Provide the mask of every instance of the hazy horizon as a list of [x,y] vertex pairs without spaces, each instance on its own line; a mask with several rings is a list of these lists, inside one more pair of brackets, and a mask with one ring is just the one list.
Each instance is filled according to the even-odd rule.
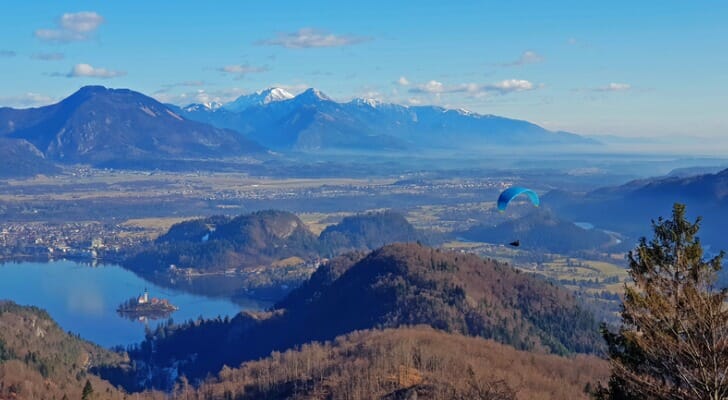
[[140,91],[166,103],[224,102],[267,87],[282,87],[294,93],[313,86],[340,102],[361,96],[406,105],[429,104],[527,120],[555,131],[568,131],[586,135],[612,135],[624,137],[695,138],[719,139],[728,129],[728,124],[722,114],[725,54],[716,50],[728,32],[725,22],[728,6],[717,1],[699,5],[673,1],[654,6],[620,2],[582,5],[529,3],[524,5],[420,3],[416,6],[378,2],[350,5],[324,1],[316,4],[222,4],[202,9],[194,2],[180,1],[173,6],[135,2],[89,5],[81,2],[14,4],[0,18],[0,32],[7,40],[0,50],[0,70],[4,89],[0,106],[31,107],[57,102],[83,85],[98,84]]

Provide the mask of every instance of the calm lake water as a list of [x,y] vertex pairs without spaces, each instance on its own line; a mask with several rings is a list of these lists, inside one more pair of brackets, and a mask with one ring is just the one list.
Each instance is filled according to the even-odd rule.
[[93,267],[65,260],[46,263],[25,262],[0,264],[0,299],[8,299],[22,305],[32,305],[46,310],[64,330],[79,334],[83,338],[107,347],[137,343],[144,339],[145,325],[153,329],[168,319],[152,320],[144,322],[123,318],[115,311],[119,304],[142,293],[147,287],[150,297],[166,298],[180,309],[169,316],[177,323],[200,317],[213,318],[219,316],[233,316],[242,310],[260,310],[268,307],[269,303],[252,300],[238,304],[224,299],[199,296],[157,286],[118,266],[108,265]]

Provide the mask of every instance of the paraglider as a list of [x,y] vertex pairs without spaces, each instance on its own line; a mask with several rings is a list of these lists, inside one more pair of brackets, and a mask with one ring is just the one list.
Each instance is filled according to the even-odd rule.
[[518,196],[523,194],[527,195],[533,204],[537,207],[540,205],[540,201],[538,195],[533,191],[527,188],[517,186],[513,186],[503,191],[500,195],[497,202],[497,206],[499,211],[503,212],[506,208],[512,199]]
[[[527,188],[518,186],[513,186],[503,191],[500,195],[497,202],[497,207],[500,212],[504,212],[506,208],[513,198],[525,194],[536,207],[540,206],[540,200],[537,194],[533,191]],[[510,246],[515,247],[520,247],[520,240],[516,240],[509,243]]]

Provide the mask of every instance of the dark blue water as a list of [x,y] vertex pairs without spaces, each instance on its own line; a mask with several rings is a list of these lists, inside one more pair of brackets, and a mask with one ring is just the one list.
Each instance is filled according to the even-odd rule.
[[588,222],[574,222],[575,225],[583,229],[588,230],[594,229],[595,227],[594,225]]
[[93,267],[66,260],[47,263],[36,263],[32,262],[0,264],[0,299],[8,299],[22,305],[32,305],[45,309],[64,330],[79,334],[83,338],[104,346],[127,345],[139,342],[144,338],[145,325],[153,329],[168,319],[152,320],[144,322],[126,319],[117,314],[116,310],[120,303],[143,292],[146,287],[151,297],[166,298],[180,309],[169,316],[177,323],[200,317],[211,318],[219,316],[233,316],[242,310],[258,310],[266,308],[269,304],[252,300],[248,303],[236,304],[227,300],[196,295],[157,286],[118,266],[110,265]]

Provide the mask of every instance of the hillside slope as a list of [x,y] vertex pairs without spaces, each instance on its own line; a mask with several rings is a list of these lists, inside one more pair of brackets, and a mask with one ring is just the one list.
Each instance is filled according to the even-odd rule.
[[34,399],[49,398],[59,399],[65,395],[69,398],[81,398],[81,393],[87,379],[91,383],[95,391],[107,394],[107,398],[121,398],[122,394],[107,382],[102,380],[90,372],[93,368],[105,365],[117,365],[124,360],[119,355],[67,334],[55,323],[45,311],[32,307],[22,307],[10,302],[0,301],[0,398]]
[[230,269],[244,269],[268,264],[289,257],[314,258],[319,254],[318,239],[298,217],[291,213],[280,211],[268,210],[243,215],[233,218],[219,216],[198,220],[188,221],[172,226],[168,232],[158,238],[153,246],[140,252],[125,261],[124,265],[130,269],[145,273],[166,271],[171,264],[179,268],[194,268],[199,271],[218,272]]
[[479,225],[461,233],[460,236],[473,241],[500,244],[506,244],[519,239],[521,248],[529,250],[543,250],[556,253],[565,254],[576,251],[601,249],[612,245],[612,238],[605,232],[594,229],[584,229],[571,222],[557,218],[553,213],[546,211],[536,211],[517,219],[507,221],[495,226]]
[[9,139],[0,137],[0,179],[30,177],[40,174],[51,175],[59,172],[61,170],[47,159],[31,144],[25,140],[21,139]]
[[[554,352],[559,354],[596,351],[600,342],[596,325],[591,315],[580,308],[568,292],[534,276],[521,273],[511,267],[465,254],[441,251],[415,244],[393,244],[372,252],[363,258],[359,255],[347,256],[320,268],[309,281],[278,304],[272,312],[260,314],[241,314],[229,321],[216,320],[163,328],[152,341],[145,342],[131,354],[136,363],[159,371],[173,366],[192,380],[217,371],[224,365],[234,365],[264,356],[275,350],[284,350],[313,341],[331,340],[338,335],[361,329],[386,328],[423,324],[448,332],[490,338],[523,349]],[[171,384],[162,379],[153,383],[161,387]]]
[[701,230],[701,240],[715,250],[728,249],[728,242],[725,238],[724,228],[728,222],[728,168],[717,173],[686,176],[680,175],[633,181],[620,186],[603,188],[586,193],[549,192],[542,200],[549,203],[559,214],[574,220],[590,222],[597,227],[616,231],[635,237],[648,234],[649,222],[654,215],[669,215],[675,202],[685,203],[690,217],[703,216],[704,220]]
[[[517,350],[493,341],[442,332],[425,327],[361,331],[336,338],[332,343],[304,345],[301,349],[277,353],[264,359],[243,364],[239,369],[224,368],[214,380],[207,381],[195,391],[198,396],[205,394],[215,399],[234,398],[242,400],[261,399],[305,399],[312,400],[335,399],[365,400],[372,399],[498,399],[502,400],[517,399],[527,400],[538,399],[588,399],[584,388],[608,379],[608,363],[594,356],[579,355],[569,358]],[[178,393],[178,398],[184,398],[192,393]]]

